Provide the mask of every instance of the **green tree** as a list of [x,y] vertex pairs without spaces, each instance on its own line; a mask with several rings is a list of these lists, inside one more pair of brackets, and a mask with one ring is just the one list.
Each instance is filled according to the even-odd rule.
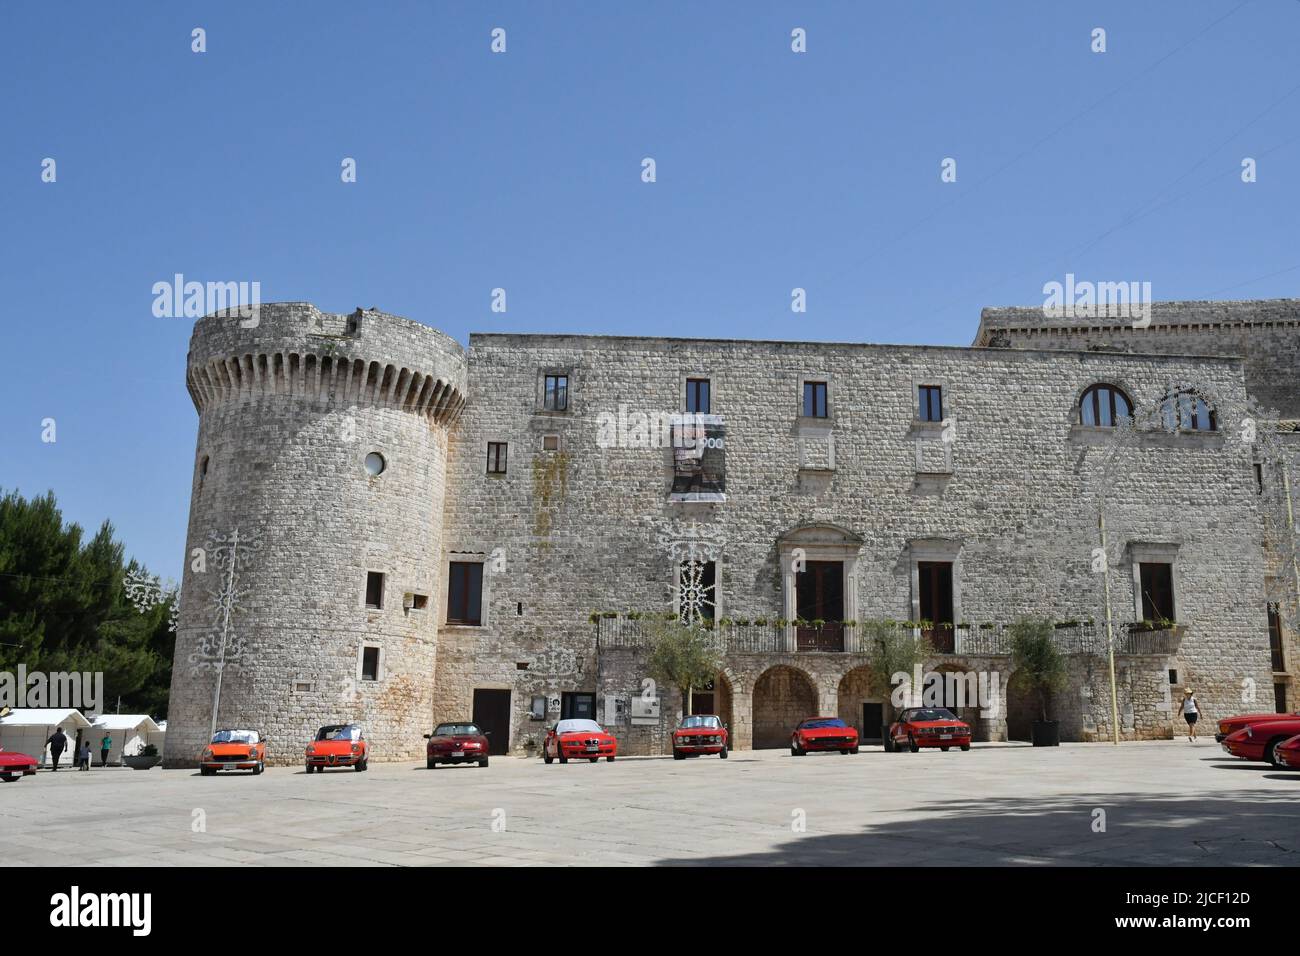
[[21,663],[30,671],[80,671],[104,673],[104,708],[115,707],[120,696],[124,708],[164,716],[174,640],[168,625],[172,597],[141,612],[130,602],[124,589],[127,571],[148,574],[137,562],[124,563],[124,545],[114,540],[112,526],[106,521],[90,540],[83,542],[83,530],[76,524],[65,524],[52,493],[27,500],[14,491],[0,498],[0,669],[12,671]]
[[648,620],[645,626],[650,645],[647,667],[650,676],[660,683],[670,683],[681,690],[683,714],[690,713],[691,693],[693,686],[702,686],[715,678],[723,667],[717,639],[714,633],[701,627],[683,624],[676,621]]
[[[859,625],[862,651],[866,654],[869,671],[868,686],[870,691],[884,700],[887,714],[891,717],[895,709],[893,705],[893,676],[900,673],[907,674],[910,681],[917,665],[923,666],[934,654],[933,644],[922,634],[917,634],[913,628],[891,621],[866,621]],[[912,689],[919,693],[920,687]]]
[[1049,619],[1022,617],[1013,622],[1009,629],[1011,644],[1011,666],[1013,673],[1008,685],[1016,690],[1035,694],[1039,701],[1042,722],[1048,721],[1053,695],[1068,684],[1068,673],[1065,660],[1054,639],[1054,626]]

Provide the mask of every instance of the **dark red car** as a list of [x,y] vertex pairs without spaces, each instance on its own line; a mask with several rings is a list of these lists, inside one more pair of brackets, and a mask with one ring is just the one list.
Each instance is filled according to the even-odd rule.
[[923,747],[936,747],[945,752],[955,745],[965,752],[970,749],[972,734],[970,726],[958,718],[949,709],[937,707],[905,708],[890,726],[884,742],[884,749],[889,752],[901,752],[905,749],[916,753]]
[[1300,717],[1299,713],[1257,713],[1253,714],[1237,715],[1222,719],[1218,723],[1218,732],[1215,736],[1215,741],[1221,743],[1231,734],[1242,729],[1247,725],[1266,721],[1290,719]]
[[37,762],[34,757],[22,753],[0,749],[0,780],[6,783],[18,781],[19,777],[36,774]]
[[859,752],[858,732],[838,717],[815,717],[806,719],[797,726],[792,735],[791,742],[791,756],[802,756],[815,751],[837,751],[844,754],[855,754]]
[[489,767],[489,743],[486,735],[474,722],[462,722],[440,723],[432,733],[424,735],[428,742],[426,747],[427,769],[434,769],[438,763],[451,764],[476,762],[481,767]]
[[1251,723],[1227,736],[1221,743],[1222,748],[1232,756],[1250,761],[1261,762],[1265,761],[1275,766],[1282,766],[1277,753],[1278,748],[1290,738],[1300,734],[1300,717],[1290,715],[1289,719],[1271,720]]
[[704,754],[718,754],[723,760],[728,758],[728,732],[718,715],[691,715],[683,718],[681,723],[674,733],[672,743],[674,759],[683,759]]
[[578,759],[585,758],[594,763],[602,756],[611,763],[617,755],[617,741],[594,720],[577,718],[562,719],[549,729],[543,745],[543,759],[547,765],[558,759],[563,765],[571,758]]

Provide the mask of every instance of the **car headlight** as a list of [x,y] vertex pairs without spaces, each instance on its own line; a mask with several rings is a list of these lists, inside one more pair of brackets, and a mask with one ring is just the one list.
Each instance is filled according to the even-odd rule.
[[202,755],[202,759],[206,760],[212,758],[213,752],[210,748],[206,748]]
[[310,756],[315,754],[314,746],[308,746],[305,751],[306,755]]
[[352,754],[359,753],[361,748],[359,744],[354,743],[351,747]]

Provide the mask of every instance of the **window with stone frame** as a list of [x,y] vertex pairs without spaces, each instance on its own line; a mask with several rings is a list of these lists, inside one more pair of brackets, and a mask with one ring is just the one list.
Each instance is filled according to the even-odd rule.
[[452,625],[480,626],[482,622],[482,600],[483,562],[460,562],[454,561],[449,563],[449,574],[447,614],[447,624]]
[[1173,581],[1173,564],[1161,562],[1140,562],[1141,601],[1143,620],[1155,622],[1176,620]]
[[829,418],[828,401],[828,383],[824,381],[805,381],[803,388],[803,400],[802,411],[803,417],[812,418]]
[[1132,416],[1132,402],[1124,391],[1110,384],[1100,383],[1090,386],[1081,396],[1079,405],[1080,423],[1085,426],[1114,427],[1123,420]]
[[1217,415],[1201,396],[1190,390],[1183,390],[1168,394],[1162,402],[1161,411],[1164,427],[1170,431],[1215,431],[1217,427]]
[[548,373],[544,376],[543,395],[543,409],[547,411],[566,411],[568,407],[569,377],[566,373]]

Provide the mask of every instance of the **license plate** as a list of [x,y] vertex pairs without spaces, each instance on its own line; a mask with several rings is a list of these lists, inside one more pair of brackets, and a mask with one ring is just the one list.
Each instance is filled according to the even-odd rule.
[[590,753],[591,752],[599,752],[599,747],[595,745],[590,745],[586,747],[586,751]]
[[941,734],[940,737],[941,740],[947,740],[953,738],[953,734]]

